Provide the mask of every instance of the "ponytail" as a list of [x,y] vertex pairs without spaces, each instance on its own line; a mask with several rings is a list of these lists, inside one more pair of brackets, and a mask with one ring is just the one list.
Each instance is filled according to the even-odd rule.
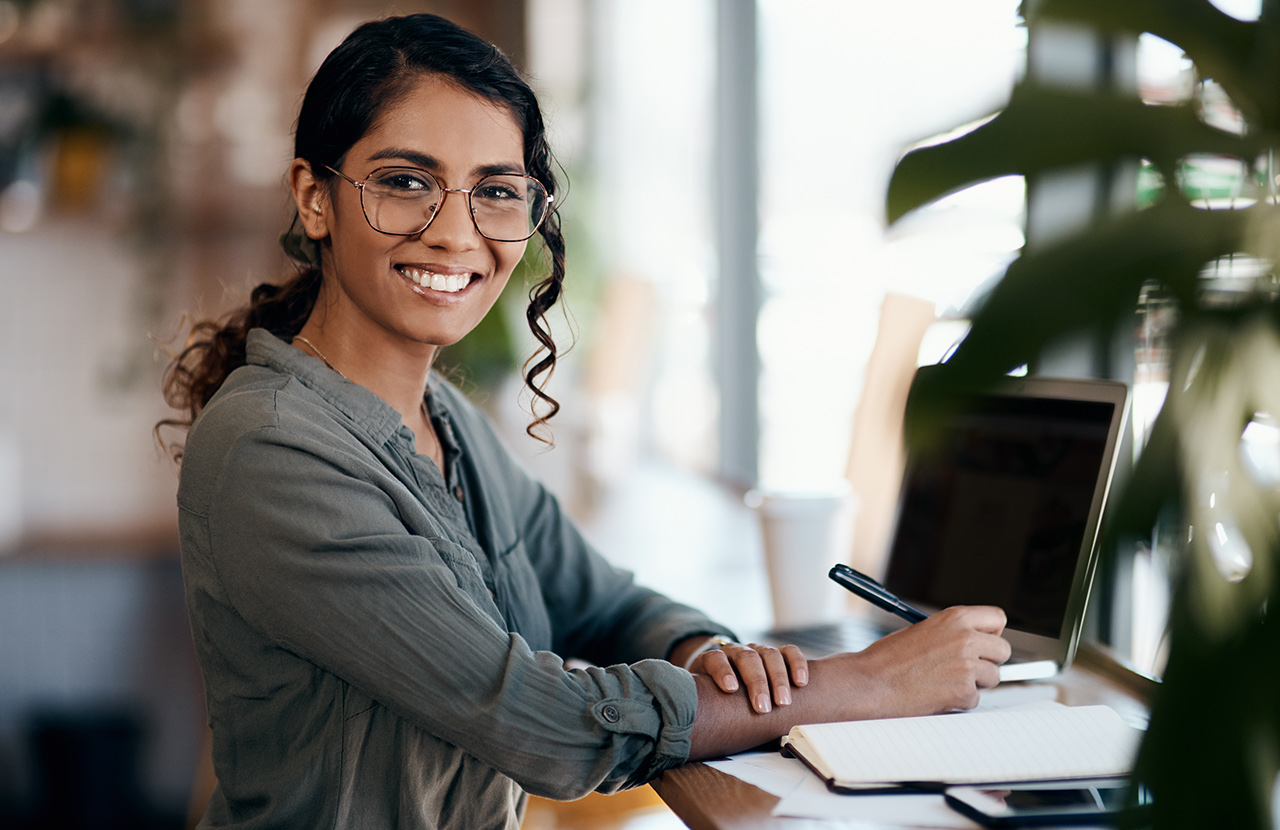
[[321,284],[321,272],[316,266],[301,271],[283,284],[262,283],[253,290],[247,305],[229,315],[222,324],[211,320],[198,322],[193,326],[186,345],[170,364],[163,381],[164,398],[171,408],[181,415],[160,421],[155,428],[157,439],[177,461],[183,453],[180,445],[167,445],[160,436],[160,430],[167,427],[188,429],[232,371],[246,363],[246,343],[249,329],[263,328],[288,342],[300,331],[314,307]]

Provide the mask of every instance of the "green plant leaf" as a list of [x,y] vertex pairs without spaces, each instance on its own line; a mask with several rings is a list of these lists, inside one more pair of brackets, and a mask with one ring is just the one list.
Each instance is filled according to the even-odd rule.
[[1276,129],[1280,125],[1280,89],[1274,79],[1280,75],[1280,20],[1264,15],[1256,22],[1241,21],[1219,10],[1206,0],[1043,0],[1035,6],[1034,14],[1038,20],[1056,19],[1082,23],[1108,31],[1132,34],[1148,32],[1181,47],[1203,76],[1219,83],[1254,128]]
[[[1274,391],[1275,366],[1280,359],[1280,338],[1268,309],[1247,308],[1223,313],[1206,313],[1181,328],[1165,408],[1179,427],[1179,452],[1183,475],[1185,517],[1194,529],[1186,554],[1186,609],[1196,617],[1206,636],[1222,638],[1250,624],[1264,606],[1276,565],[1271,553],[1280,547],[1279,500],[1272,486],[1251,477],[1243,466],[1242,431],[1258,411],[1274,412],[1280,398]],[[1228,564],[1243,554],[1243,575]]]
[[1194,308],[1199,274],[1204,264],[1237,250],[1251,210],[1219,211],[1196,210],[1177,200],[1166,200],[1149,209],[1118,218],[1111,223],[1018,258],[974,314],[971,330],[941,370],[916,385],[905,428],[908,441],[927,442],[940,418],[953,410],[970,390],[986,388],[1020,365],[1033,363],[1045,346],[1074,333],[1112,330],[1118,322],[1132,314],[1140,286],[1149,279],[1159,278],[1186,308]]
[[1034,363],[1046,346],[1078,333],[1111,333],[1131,325],[1139,289],[1149,279],[1159,280],[1179,304],[1168,395],[1134,471],[1107,513],[1106,540],[1148,535],[1157,522],[1175,544],[1169,661],[1134,776],[1155,794],[1152,827],[1270,829],[1272,796],[1280,760],[1280,629],[1273,604],[1280,589],[1280,488],[1260,463],[1243,455],[1241,431],[1259,413],[1280,418],[1280,313],[1274,279],[1258,279],[1224,306],[1224,292],[1206,293],[1203,266],[1240,252],[1259,265],[1280,260],[1280,208],[1264,203],[1232,210],[1194,210],[1176,185],[1181,164],[1198,155],[1228,156],[1251,162],[1280,144],[1280,0],[1265,0],[1257,23],[1237,21],[1204,0],[1041,0],[1025,4],[1032,33],[1047,20],[1078,22],[1116,41],[1148,31],[1183,48],[1202,77],[1215,79],[1246,119],[1244,136],[1206,126],[1192,105],[1153,106],[1115,92],[1060,89],[1021,83],[1003,112],[960,138],[906,153],[895,170],[885,202],[889,221],[969,185],[1008,175],[1029,176],[1091,164],[1103,168],[1142,157],[1154,163],[1166,183],[1151,208],[1097,217],[1094,226],[1059,242],[1025,251],[977,309],[970,333],[946,365],[912,389],[906,420],[908,442],[926,441],[940,414],[961,405],[968,391],[989,386],[1021,363]]
[[1068,334],[1112,325],[1122,315],[1131,315],[1141,283],[1153,278],[1161,280],[1185,306],[1193,303],[1198,275],[1204,264],[1237,250],[1249,211],[1198,211],[1174,200],[1166,200],[1150,209],[1130,214],[1097,229],[1024,255],[1014,262],[974,315],[973,328],[950,361],[982,375],[1005,372],[1023,363],[1033,362],[1044,346]]
[[1211,154],[1253,159],[1267,147],[1261,134],[1243,137],[1205,125],[1190,106],[1152,106],[1133,98],[1107,94],[1088,94],[1024,83],[1018,86],[1005,110],[985,124],[953,141],[912,150],[901,159],[891,177],[887,198],[887,219],[892,223],[914,209],[969,186],[1005,175],[1031,175],[1086,162],[1147,158],[1170,177],[1178,160],[1192,154]]
[[1255,626],[1227,640],[1211,639],[1188,617],[1176,615],[1171,619],[1173,647],[1163,681],[1152,702],[1150,724],[1136,763],[1135,780],[1148,787],[1154,800],[1150,828],[1260,830],[1272,827],[1269,802],[1277,771],[1275,705],[1277,645],[1275,627]]

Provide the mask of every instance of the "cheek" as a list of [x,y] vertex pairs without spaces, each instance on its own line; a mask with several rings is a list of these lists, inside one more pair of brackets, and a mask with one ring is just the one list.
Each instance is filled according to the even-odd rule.
[[520,243],[503,243],[495,253],[495,257],[499,273],[505,278],[510,276],[523,257],[527,247],[527,242]]
[[353,276],[369,277],[375,272],[381,272],[391,259],[393,250],[402,238],[384,236],[370,229],[361,214],[357,217],[345,216],[334,221],[329,240],[339,265]]

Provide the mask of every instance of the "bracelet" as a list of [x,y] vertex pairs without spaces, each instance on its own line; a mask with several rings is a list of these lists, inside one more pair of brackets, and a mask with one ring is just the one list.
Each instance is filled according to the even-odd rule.
[[712,650],[718,650],[728,645],[736,644],[735,641],[731,640],[720,635],[715,635],[702,645],[691,655],[686,660],[685,667],[691,665],[694,660],[700,656]]

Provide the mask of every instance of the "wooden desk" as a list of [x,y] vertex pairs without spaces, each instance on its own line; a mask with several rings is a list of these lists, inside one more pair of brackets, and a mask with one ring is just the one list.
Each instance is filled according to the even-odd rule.
[[[771,817],[770,812],[779,799],[745,782],[699,763],[691,763],[680,768],[668,771],[652,783],[652,787],[677,816],[693,830],[766,830],[771,827],[789,830],[834,830],[841,822]],[[1146,728],[1147,706],[1155,686],[1154,682],[1125,668],[1108,654],[1096,648],[1082,647],[1072,667],[1058,678],[1036,682],[1057,689],[1057,700],[1067,705],[1107,704],[1111,706],[1132,726]]]

